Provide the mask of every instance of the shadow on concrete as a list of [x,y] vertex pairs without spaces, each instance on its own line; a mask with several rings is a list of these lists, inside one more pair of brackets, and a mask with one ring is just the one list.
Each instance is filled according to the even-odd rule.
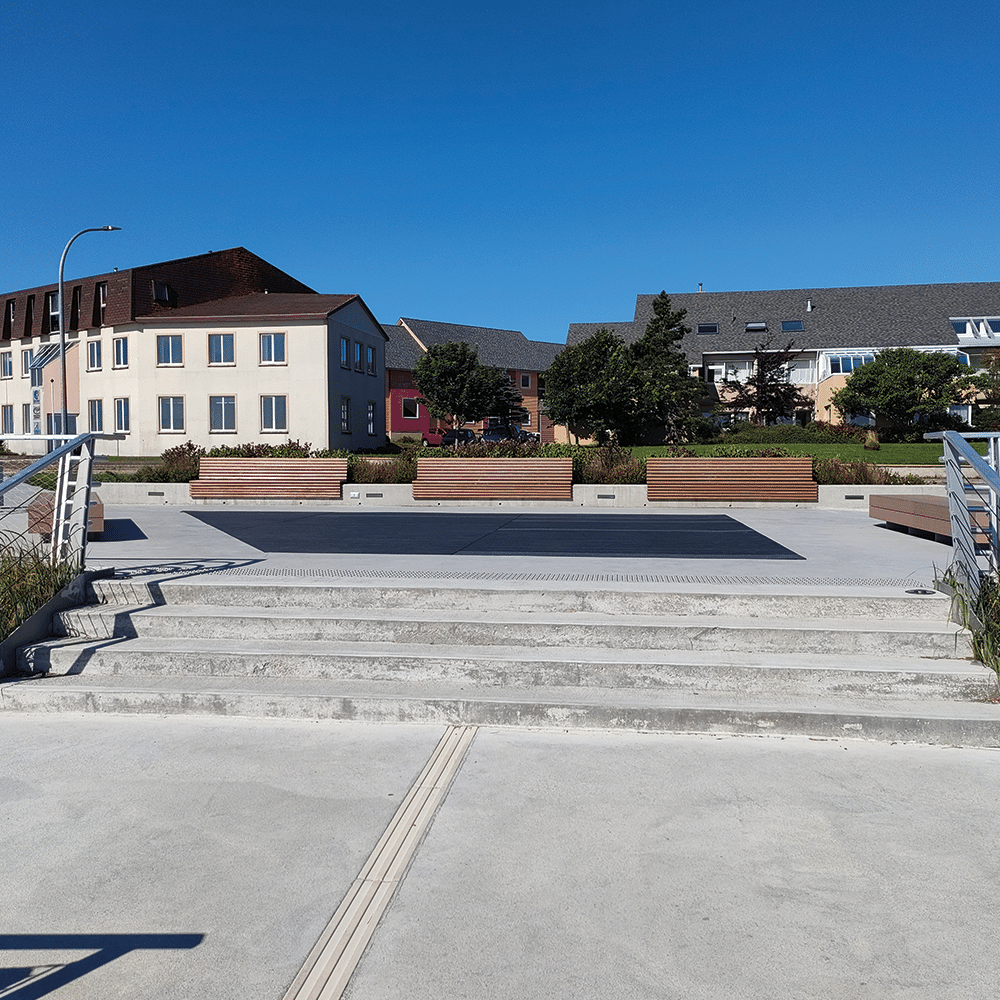
[[132,951],[144,949],[159,950],[193,949],[204,940],[204,934],[0,934],[0,952],[33,951],[91,951],[89,956],[70,962],[54,961],[50,964],[30,965],[24,963],[13,966],[0,965],[0,992],[6,1000],[32,1000],[50,995],[60,988],[117,959]]
[[94,544],[110,542],[120,542],[145,540],[149,537],[141,530],[134,520],[127,518],[117,518],[113,519],[105,519],[102,533],[93,540]]
[[730,516],[721,514],[528,513],[332,511],[310,512],[185,510],[186,514],[255,548],[273,553],[516,556],[788,560],[805,558]]

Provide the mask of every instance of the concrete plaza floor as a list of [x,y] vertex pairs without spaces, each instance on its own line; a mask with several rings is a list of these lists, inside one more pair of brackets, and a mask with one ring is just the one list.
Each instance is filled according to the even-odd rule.
[[[997,751],[823,740],[481,729],[346,992],[352,1000],[383,998],[819,998],[982,998],[995,996],[1000,957],[993,945],[995,890],[1000,874],[994,821],[1000,782]],[[0,987],[15,997],[279,1000],[441,734],[438,728],[216,719],[24,715],[5,717],[0,739],[2,805],[8,861],[0,870]],[[14,986],[35,973],[34,986]]]

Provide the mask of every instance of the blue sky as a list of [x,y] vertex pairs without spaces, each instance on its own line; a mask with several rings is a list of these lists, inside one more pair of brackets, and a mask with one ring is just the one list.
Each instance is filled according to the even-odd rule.
[[383,323],[405,316],[523,330],[530,338],[564,341],[568,323],[628,319],[638,292],[808,287],[998,279],[1000,132],[1000,20],[994,3],[806,3],[718,0],[695,3],[497,3],[487,8],[457,3],[143,3],[69,4],[23,0],[5,13],[3,95],[7,131],[0,166],[0,290],[55,281],[62,246],[80,228],[113,223],[123,232],[82,236],[69,253],[67,278],[242,245],[323,292],[359,292]]

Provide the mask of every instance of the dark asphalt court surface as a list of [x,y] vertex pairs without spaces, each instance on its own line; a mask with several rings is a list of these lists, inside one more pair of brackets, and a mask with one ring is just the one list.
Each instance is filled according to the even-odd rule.
[[598,557],[802,560],[802,556],[727,515],[647,514],[520,513],[327,511],[313,512],[249,511],[188,511],[184,512],[206,524],[264,552],[275,553]]

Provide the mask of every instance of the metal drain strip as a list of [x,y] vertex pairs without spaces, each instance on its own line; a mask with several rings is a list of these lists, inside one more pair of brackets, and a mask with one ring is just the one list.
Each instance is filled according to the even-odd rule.
[[286,993],[283,1000],[336,1000],[341,996],[374,932],[465,756],[477,730],[476,726],[451,726],[447,730],[405,798]]

